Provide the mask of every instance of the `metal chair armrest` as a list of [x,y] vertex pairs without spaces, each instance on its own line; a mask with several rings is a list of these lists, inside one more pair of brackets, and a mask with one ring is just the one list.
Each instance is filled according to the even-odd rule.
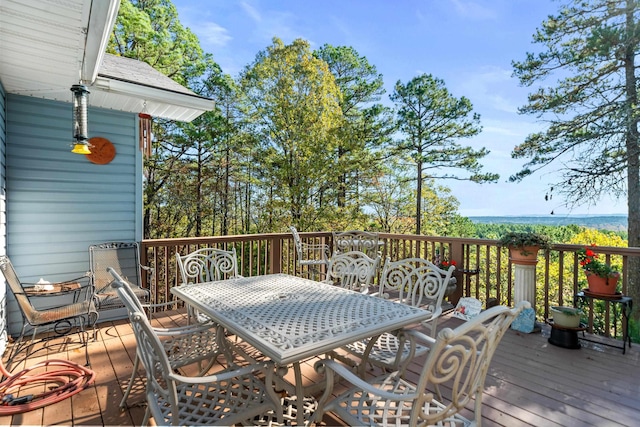
[[417,330],[413,329],[404,329],[402,333],[410,339],[418,342],[422,342],[431,345],[435,345],[436,339],[421,332]]
[[215,383],[246,375],[257,373],[271,374],[275,369],[275,364],[269,361],[264,363],[252,364],[246,366],[231,370],[224,371],[219,373],[209,375],[193,377],[194,376],[186,376],[172,372],[169,376],[174,380],[179,382],[204,384],[209,383]]
[[391,401],[411,401],[417,397],[416,393],[410,394],[398,394],[381,390],[361,378],[346,366],[336,361],[329,359],[324,359],[316,362],[314,366],[315,370],[320,374],[324,374],[326,383],[325,391],[318,401],[318,407],[314,415],[314,421],[318,422],[323,415],[326,404],[333,394],[333,386],[335,382],[335,378],[341,378],[359,389],[371,394],[372,399],[377,399]]
[[154,327],[153,329],[156,334],[164,337],[179,336],[198,333],[202,332],[217,326],[211,322],[207,324],[194,324],[174,327],[168,328],[164,328]]

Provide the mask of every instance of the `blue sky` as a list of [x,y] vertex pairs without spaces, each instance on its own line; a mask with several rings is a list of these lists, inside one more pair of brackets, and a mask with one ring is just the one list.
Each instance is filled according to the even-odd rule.
[[391,105],[388,97],[397,81],[407,82],[417,75],[428,73],[444,80],[447,87],[454,96],[469,98],[480,115],[483,132],[475,138],[460,141],[466,145],[487,148],[492,152],[482,160],[485,170],[501,174],[499,183],[482,185],[459,181],[441,181],[452,188],[460,203],[460,213],[465,216],[486,215],[548,215],[552,210],[557,215],[626,213],[626,201],[604,201],[597,206],[576,208],[570,211],[558,200],[544,201],[548,185],[554,182],[553,169],[543,170],[517,184],[506,182],[510,175],[520,170],[524,161],[511,159],[510,151],[530,133],[542,127],[534,118],[517,114],[517,108],[525,104],[527,95],[533,89],[520,87],[517,80],[512,77],[512,61],[524,59],[526,52],[536,51],[538,47],[532,44],[532,35],[549,14],[555,14],[563,1],[547,0],[246,0],[172,0],[179,13],[180,21],[197,35],[204,50],[212,54],[225,73],[235,76],[277,37],[288,43],[297,38],[308,40],[313,50],[325,44],[352,47],[374,65],[383,76],[387,92],[381,101]]

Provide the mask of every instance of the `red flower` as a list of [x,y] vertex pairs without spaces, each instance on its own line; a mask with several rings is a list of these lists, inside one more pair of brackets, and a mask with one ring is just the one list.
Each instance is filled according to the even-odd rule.
[[597,253],[591,248],[596,248],[596,244],[592,244],[577,251],[576,254],[580,264],[584,270],[602,277],[609,277],[617,273],[617,269],[615,267],[611,266],[605,262],[599,261]]
[[451,266],[457,266],[457,264],[455,260],[449,260],[445,259],[441,260],[439,256],[434,260],[434,264],[435,264],[441,269],[446,270]]

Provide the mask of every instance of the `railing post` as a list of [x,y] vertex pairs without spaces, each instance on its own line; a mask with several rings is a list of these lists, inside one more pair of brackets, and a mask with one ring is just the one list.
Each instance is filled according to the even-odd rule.
[[453,241],[450,245],[450,260],[455,260],[458,265],[454,272],[454,276],[457,281],[457,285],[456,289],[448,298],[451,304],[455,306],[463,295],[464,285],[464,276],[461,269],[465,269],[466,261],[467,260],[463,259],[464,253],[463,243],[459,241]]
[[282,273],[282,261],[283,257],[282,248],[282,239],[279,237],[274,237],[271,239],[270,252],[270,272],[273,274]]
[[[147,252],[148,250],[144,242],[140,242],[139,248],[140,254],[139,252],[140,264],[143,266],[147,266],[149,265],[148,254]],[[142,283],[142,287],[149,290],[148,276],[147,274],[143,274],[141,275]]]

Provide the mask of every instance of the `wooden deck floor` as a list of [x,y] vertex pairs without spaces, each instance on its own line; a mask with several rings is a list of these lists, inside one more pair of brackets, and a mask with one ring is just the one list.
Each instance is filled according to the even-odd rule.
[[[545,333],[522,334],[509,329],[494,357],[486,382],[483,403],[483,426],[640,426],[640,345],[634,345],[624,356],[621,350],[586,342],[580,350],[563,349],[549,344]],[[135,340],[127,320],[99,324],[97,341],[89,343],[90,367],[97,373],[97,379],[94,385],[71,398],[45,408],[13,416],[0,416],[0,425],[61,425],[136,426],[141,424],[144,413],[144,400],[141,381],[129,398],[129,410],[121,411],[118,406],[129,378],[135,354]],[[49,346],[48,354],[33,356],[27,362],[28,366],[43,358],[66,358],[84,364],[84,350],[71,343],[63,346]],[[168,327],[184,317],[179,313],[171,313],[158,320]],[[306,381],[318,380],[310,364],[304,367]],[[461,321],[446,316],[439,327],[456,325]],[[325,416],[323,425],[336,425],[341,423],[330,416]],[[421,360],[416,360],[412,365],[411,371],[418,372]]]

